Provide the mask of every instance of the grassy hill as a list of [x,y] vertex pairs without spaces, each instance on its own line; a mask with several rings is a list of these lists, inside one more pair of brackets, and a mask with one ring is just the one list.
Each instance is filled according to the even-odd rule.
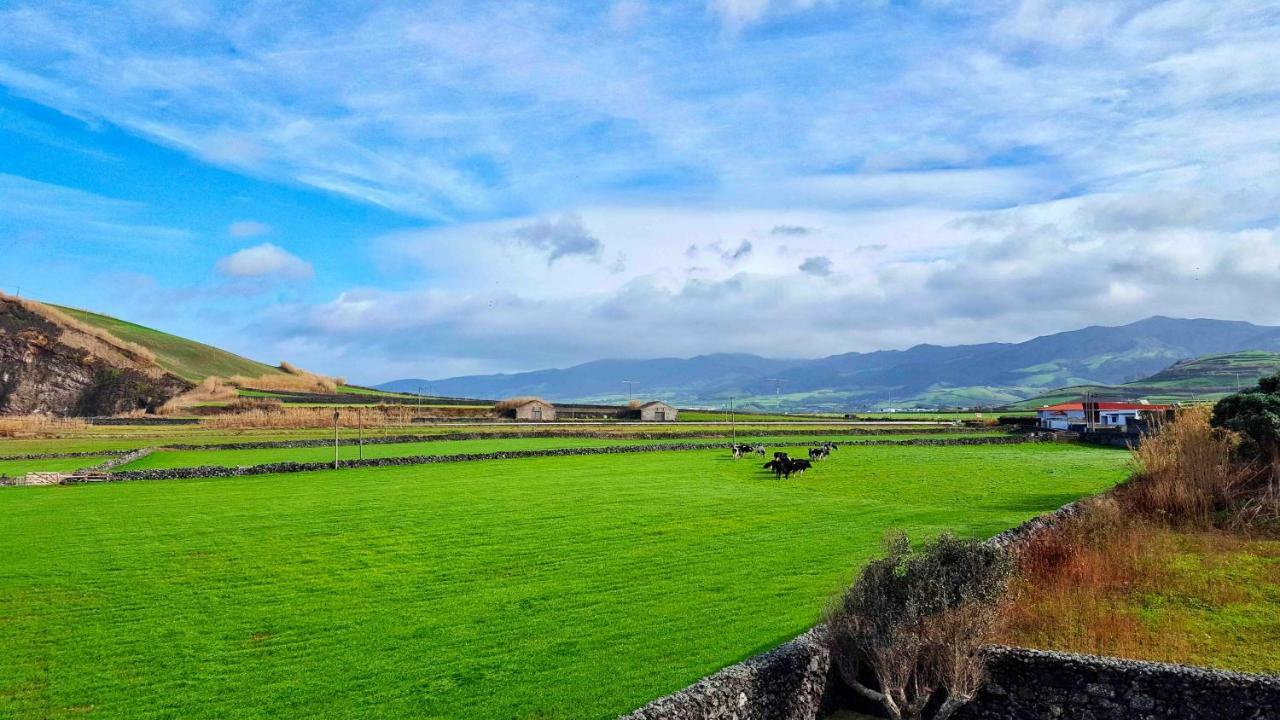
[[119,319],[70,307],[54,306],[81,322],[100,328],[123,340],[141,345],[154,353],[157,363],[165,369],[191,382],[199,382],[209,376],[229,377],[235,375],[251,377],[280,373],[278,368],[237,355],[208,345]]
[[1064,387],[1009,406],[1025,410],[1043,405],[1080,399],[1086,392],[1110,399],[1146,399],[1156,402],[1182,402],[1216,400],[1236,390],[1254,385],[1261,377],[1280,372],[1280,353],[1252,350],[1228,353],[1218,353],[1178,362],[1146,378],[1118,385],[1084,384]]

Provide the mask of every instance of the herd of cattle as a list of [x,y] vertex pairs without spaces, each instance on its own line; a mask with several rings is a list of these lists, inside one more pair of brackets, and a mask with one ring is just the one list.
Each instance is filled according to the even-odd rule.
[[[774,452],[773,459],[763,465],[764,469],[772,471],[776,478],[789,478],[793,473],[802,474],[806,470],[811,468],[813,463],[829,456],[830,452],[838,449],[838,445],[834,442],[824,441],[817,447],[808,449],[808,459],[792,458],[785,452]],[[764,445],[739,444],[735,443],[732,447],[733,456],[735,460],[754,453],[763,458],[766,454],[766,449]]]

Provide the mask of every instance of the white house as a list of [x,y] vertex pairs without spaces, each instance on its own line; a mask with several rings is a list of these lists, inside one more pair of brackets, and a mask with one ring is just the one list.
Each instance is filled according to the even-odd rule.
[[[1169,410],[1172,406],[1137,402],[1090,402],[1089,405],[1093,415],[1092,424],[1096,429],[1123,429],[1143,417],[1149,418]],[[1065,430],[1086,425],[1087,421],[1084,402],[1068,402],[1038,408],[1037,413],[1039,426],[1044,429]]]

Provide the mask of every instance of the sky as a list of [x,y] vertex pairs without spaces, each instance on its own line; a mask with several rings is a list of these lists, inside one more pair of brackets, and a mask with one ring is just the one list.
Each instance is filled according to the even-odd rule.
[[726,351],[798,358],[933,344],[1010,341],[1096,324],[1120,324],[1155,315],[1280,322],[1280,1],[780,0],[363,3],[359,2],[0,2],[0,290],[123,317],[271,362],[283,360],[362,383],[567,366],[604,357],[671,357]]

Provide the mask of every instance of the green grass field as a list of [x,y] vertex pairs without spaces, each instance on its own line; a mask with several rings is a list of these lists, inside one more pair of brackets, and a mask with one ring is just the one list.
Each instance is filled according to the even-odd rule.
[[81,468],[93,466],[105,461],[107,457],[86,457],[18,460],[0,460],[0,476],[16,477],[29,472],[70,472]]
[[128,483],[0,490],[0,646],[0,717],[184,718],[188,717],[609,718],[796,635],[816,620],[824,603],[876,549],[886,528],[905,528],[919,536],[950,529],[983,537],[1122,479],[1128,453],[1079,445],[845,448],[797,481],[777,482],[757,467],[714,451],[544,458],[194,481]]
[[[59,437],[41,438],[0,438],[0,457],[31,453],[127,450],[171,444],[213,445],[237,442],[325,438],[332,438],[333,432],[331,428],[229,430],[196,426],[90,426],[83,429],[63,432]],[[454,433],[486,434],[515,432],[544,435],[578,431],[611,433],[623,437],[637,433],[678,436],[691,434],[712,435],[729,439],[729,426],[689,423],[654,425],[627,423],[586,424],[571,426],[501,423],[465,425],[445,424],[418,424],[406,426],[365,427],[365,436],[410,435],[426,437]],[[816,434],[850,434],[850,426],[833,423],[803,424],[785,428],[781,426],[739,423],[736,431],[741,435],[763,435],[783,429],[799,429]],[[924,426],[886,422],[874,429],[898,434],[915,432]],[[356,428],[343,428],[339,435],[344,438],[356,438]]]
[[[428,455],[444,455],[561,448],[594,448],[598,447],[648,445],[671,443],[671,439],[615,439],[549,437],[432,441],[409,443],[367,444],[363,449],[353,446],[338,446],[338,455],[341,460]],[[308,448],[162,450],[122,466],[118,470],[189,467],[212,465],[229,466],[243,466],[285,461],[308,462],[328,462],[334,460],[334,450],[331,446]],[[846,444],[882,440],[902,440],[922,437],[918,435],[848,436],[831,435],[815,435],[815,440],[830,440]],[[803,448],[808,440],[801,437],[748,436],[738,438],[743,442],[761,442],[773,447]],[[926,436],[932,438],[999,436],[1003,433],[945,433]],[[678,442],[712,445],[727,442],[723,439],[686,439]]]
[[233,354],[217,348],[123,320],[70,307],[54,306],[80,321],[105,330],[122,340],[136,343],[151,350],[155,354],[157,362],[167,370],[189,381],[198,382],[211,375],[226,377],[237,375],[253,377],[280,372],[277,368]]

